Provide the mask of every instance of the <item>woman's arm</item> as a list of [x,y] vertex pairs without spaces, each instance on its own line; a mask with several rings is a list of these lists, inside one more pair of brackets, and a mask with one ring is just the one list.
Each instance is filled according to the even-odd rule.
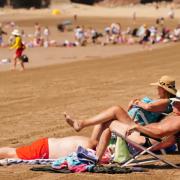
[[15,39],[15,43],[9,48],[11,49],[15,49],[19,48],[21,44],[21,40],[20,37],[16,37]]
[[157,123],[151,123],[153,124],[149,124],[144,126],[137,124],[130,126],[129,127],[126,132],[126,135],[129,136],[132,132],[137,131],[142,133],[148,136],[155,138],[161,138],[165,136],[167,134],[162,127],[162,126]]
[[167,107],[169,103],[169,99],[159,99],[158,101],[150,103],[146,103],[142,102],[139,100],[134,101],[134,105],[135,105],[145,110],[152,112],[165,112],[167,109]]
[[176,142],[175,137],[174,136],[170,136],[168,137],[164,140],[162,141],[164,142],[162,142],[150,150],[152,150],[153,151],[162,149],[167,148],[175,144]]

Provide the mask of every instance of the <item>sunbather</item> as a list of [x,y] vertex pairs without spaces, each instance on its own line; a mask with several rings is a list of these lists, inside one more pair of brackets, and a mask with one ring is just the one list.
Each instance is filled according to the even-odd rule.
[[[97,142],[95,139],[93,140],[89,138],[80,136],[74,136],[62,138],[47,138],[41,139],[35,142],[28,146],[24,146],[17,148],[4,147],[0,148],[0,159],[4,158],[8,158],[33,159],[54,159],[65,156],[72,152],[76,151],[79,145],[85,148],[89,148],[94,149],[97,147],[97,150],[96,155],[100,160],[108,144],[112,131],[117,131],[124,135],[132,133],[129,137],[132,140],[134,140],[139,143],[145,143],[145,138],[140,136],[139,132],[131,132],[137,130],[153,137],[162,137],[168,135],[173,135],[180,130],[180,93],[179,91],[176,98],[172,98],[173,102],[173,114],[169,116],[160,122],[158,123],[153,123],[144,127],[136,124],[131,126],[127,124],[122,123],[116,120],[112,121],[110,124],[106,123],[103,124],[103,130],[101,134],[100,139],[98,146],[97,146]],[[169,144],[174,142],[174,135],[168,139],[166,143],[161,145],[162,146],[158,148],[169,146]]]
[[[81,120],[72,119],[69,115],[65,114],[65,116],[67,123],[71,125],[76,131],[79,131],[85,127],[93,125],[96,125],[93,132],[93,140],[95,136],[98,137],[98,135],[102,128],[102,123],[109,122],[114,121],[112,120],[117,120],[120,122],[125,123],[130,125],[135,123],[133,119],[134,114],[137,108],[137,106],[142,109],[146,116],[149,124],[150,123],[155,122],[159,119],[163,112],[169,113],[172,112],[172,108],[170,98],[174,97],[177,91],[175,87],[175,81],[172,77],[166,76],[162,76],[158,82],[157,83],[153,83],[150,85],[157,85],[157,87],[159,99],[155,100],[152,100],[148,98],[144,98],[143,100],[136,99],[131,101],[128,108],[129,111],[127,113],[122,107],[118,106],[115,106],[111,107],[98,115],[89,119]],[[135,116],[135,121],[138,123],[143,124],[142,118],[139,115]],[[132,108],[135,104],[136,108]]]
[[9,158],[17,158],[25,160],[40,159],[55,159],[66,156],[73,152],[77,151],[78,146],[82,146],[85,148],[95,149],[97,142],[90,139],[90,138],[82,136],[69,136],[71,137],[57,138],[46,138],[40,139],[32,143],[31,145],[23,146],[17,148],[5,147],[1,147],[0,150],[0,159]]
[[[175,134],[179,132],[180,130],[180,90],[178,93],[177,91],[177,96],[178,97],[170,99],[173,101],[173,113],[166,117],[162,120],[160,122],[154,123],[144,126],[137,124],[128,124],[122,123],[117,120],[112,121],[110,124],[104,123],[103,127],[104,131],[102,131],[96,153],[99,160],[102,156],[109,142],[109,140],[111,136],[111,132],[117,132],[123,135],[123,136],[128,135],[130,140],[134,141],[139,144],[146,145],[147,145],[146,141],[147,139],[143,136],[140,135],[140,132],[155,138],[160,138],[165,136],[169,136],[168,137],[165,142],[162,143],[153,150],[157,150],[168,147],[173,144],[175,143]],[[151,141],[152,144],[156,142],[157,141]]]
[[[78,131],[85,127],[92,125],[96,125],[94,128],[91,138],[95,140],[99,141],[102,133],[106,134],[106,130],[107,131],[107,135],[105,135],[107,139],[109,139],[111,135],[109,127],[111,123],[112,122],[116,120],[117,123],[120,123],[120,126],[130,127],[136,125],[136,124],[132,118],[133,114],[131,114],[131,110],[127,113],[124,109],[119,106],[114,106],[94,117],[86,120],[80,120],[72,119],[69,115],[65,114],[66,121],[77,131]],[[149,120],[153,120],[152,121],[148,123],[156,122],[157,121],[161,113],[164,112],[170,113],[172,110],[171,102],[169,98],[175,96],[174,94],[176,93],[175,82],[173,79],[168,76],[162,76],[159,82],[151,84],[153,85],[157,85],[158,87],[158,91],[159,99],[154,101],[155,102],[148,103],[142,102],[139,100],[134,100],[130,103],[129,108],[131,108],[133,104],[134,105],[138,106],[146,110],[145,112],[151,111],[151,114],[147,113],[147,116]],[[133,140],[135,140],[139,142],[140,144],[144,142],[144,137],[140,137],[138,134],[138,139],[136,140],[136,136]],[[106,146],[109,142],[105,140],[102,140],[103,144]],[[139,117],[135,117],[138,123],[141,123]],[[172,140],[170,139],[170,143],[168,144],[172,144]],[[121,127],[119,130],[121,131]],[[155,113],[158,112],[157,114]],[[167,148],[167,143],[166,146]]]

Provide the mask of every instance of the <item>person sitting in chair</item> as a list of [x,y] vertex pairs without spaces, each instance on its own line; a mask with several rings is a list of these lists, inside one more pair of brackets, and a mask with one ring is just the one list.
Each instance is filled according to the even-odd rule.
[[[94,128],[91,138],[97,140],[102,145],[100,149],[102,149],[99,151],[104,151],[108,145],[111,134],[112,131],[115,130],[120,133],[127,134],[125,133],[129,127],[136,127],[137,124],[140,125],[137,127],[144,127],[139,124],[141,123],[135,123],[133,119],[130,116],[124,109],[119,106],[115,106],[115,107],[110,108],[94,117],[86,120],[80,120],[72,119],[69,115],[65,114],[65,116],[67,123],[73,127],[76,131],[78,131],[85,127],[92,125],[96,125]],[[133,104],[137,105],[140,107],[153,112],[164,112],[169,107],[173,108],[171,106],[172,98],[177,90],[176,91],[175,85],[175,81],[171,78],[168,76],[163,76],[157,83],[153,83],[153,85],[157,85],[158,87],[158,93],[160,97],[160,99],[152,103],[145,103],[138,100],[133,101]],[[139,133],[132,133],[135,134],[130,137],[131,139],[141,144],[145,143],[145,138],[139,135]],[[168,141],[169,143],[170,144],[166,143],[165,147],[167,147],[173,144],[174,140],[170,138]],[[98,153],[99,150],[97,150],[97,154],[101,154],[100,157],[103,153]],[[103,139],[101,135],[101,134],[105,134]],[[130,106],[132,106],[132,103],[130,103]],[[103,149],[102,146],[106,146]],[[162,95],[166,94],[166,96]]]

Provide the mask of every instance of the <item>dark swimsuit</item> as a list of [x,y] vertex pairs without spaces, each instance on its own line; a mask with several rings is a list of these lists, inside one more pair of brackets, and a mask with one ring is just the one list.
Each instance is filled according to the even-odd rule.
[[[127,145],[130,153],[134,156],[135,156],[141,152],[142,150],[129,143]],[[145,137],[145,141],[144,144],[141,145],[146,148],[147,148],[151,146],[152,146],[152,144],[148,137]]]

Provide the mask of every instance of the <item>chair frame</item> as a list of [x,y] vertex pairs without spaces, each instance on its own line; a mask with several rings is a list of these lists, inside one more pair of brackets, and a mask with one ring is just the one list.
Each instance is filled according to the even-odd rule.
[[[112,132],[114,133],[118,136],[122,138],[122,139],[136,147],[142,151],[138,153],[130,159],[126,161],[126,162],[121,165],[121,167],[125,167],[137,165],[145,164],[153,162],[160,161],[164,163],[165,164],[167,164],[175,168],[178,168],[179,170],[180,167],[173,163],[163,159],[163,158],[157,155],[153,152],[150,150],[155,147],[161,143],[162,143],[165,138],[164,138],[160,141],[159,141],[151,146],[147,148],[146,148],[141,145],[140,145],[124,136],[117,132]],[[145,159],[143,162],[142,160],[139,164],[138,162],[134,163],[132,162],[136,160],[143,155],[145,154],[147,153],[153,157],[153,159]],[[156,138],[155,140],[157,140]]]
[[[149,124],[147,120],[147,119],[144,114],[141,110],[141,108],[139,108],[134,114],[132,119],[136,122],[135,119],[137,113],[139,113],[139,114],[143,120],[145,125]],[[176,134],[176,138],[177,148],[180,155],[180,132]],[[160,152],[165,155],[166,154],[167,154],[165,150],[166,149],[160,149]],[[167,113],[161,113],[164,117],[168,115]]]

